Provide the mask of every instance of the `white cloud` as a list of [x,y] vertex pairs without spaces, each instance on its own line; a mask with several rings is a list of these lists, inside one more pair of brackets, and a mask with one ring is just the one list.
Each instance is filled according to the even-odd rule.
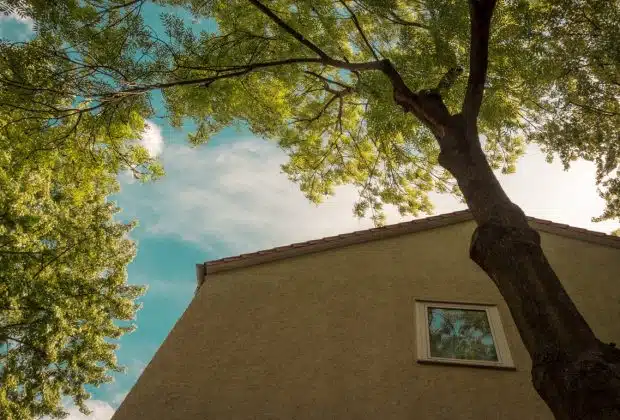
[[[357,197],[355,189],[348,186],[339,188],[336,195],[317,206],[308,202],[299,189],[280,172],[280,165],[288,159],[275,144],[252,138],[240,138],[231,143],[194,149],[181,145],[168,146],[162,156],[167,175],[164,179],[152,185],[123,186],[132,189],[120,203],[130,217],[138,217],[151,234],[173,236],[197,243],[205,249],[210,249],[210,244],[225,245],[230,253],[245,252],[372,227],[370,220],[357,220],[352,213],[352,206]],[[564,172],[560,163],[547,164],[543,155],[536,147],[531,147],[518,166],[516,174],[500,177],[502,183],[513,200],[524,208],[528,215],[609,233],[618,223],[593,224],[589,219],[601,213],[604,203],[597,195],[594,184],[594,166],[587,162],[577,162],[570,171]],[[465,208],[453,197],[434,194],[435,213],[439,214]],[[388,224],[403,220],[395,209],[387,209]]]
[[[207,248],[209,243],[223,244],[235,252],[242,252],[335,234],[341,232],[372,227],[369,220],[358,221],[352,214],[352,206],[357,197],[354,189],[347,187],[340,188],[335,196],[318,206],[309,203],[295,184],[291,183],[280,171],[280,166],[287,158],[274,144],[256,139],[240,139],[231,144],[195,149],[177,145],[167,147],[162,157],[167,174],[164,179],[150,186],[139,185],[133,190],[128,204],[121,200],[120,204],[131,216],[141,218],[151,233],[178,236]],[[152,194],[145,200],[138,188],[152,188]],[[399,220],[397,211],[388,211],[388,221],[393,222]]]
[[29,17],[22,16],[16,13],[12,13],[8,15],[6,15],[2,13],[0,13],[0,22],[4,22],[13,20],[14,21],[18,22],[27,26],[29,30],[33,31],[34,25],[34,24],[33,20]]
[[24,17],[14,13],[7,15],[0,13],[0,38],[4,38],[16,41],[25,41],[33,34],[34,28],[34,21],[28,17]]
[[158,125],[146,119],[146,127],[140,139],[140,144],[148,151],[150,156],[154,157],[158,156],[162,152],[163,146],[163,139],[161,129]]
[[[75,405],[66,409],[68,415],[64,420],[110,420],[116,410],[111,405],[104,401],[96,400],[90,400],[85,403],[92,413],[89,415],[83,415]],[[49,417],[43,417],[39,420],[49,420]]]

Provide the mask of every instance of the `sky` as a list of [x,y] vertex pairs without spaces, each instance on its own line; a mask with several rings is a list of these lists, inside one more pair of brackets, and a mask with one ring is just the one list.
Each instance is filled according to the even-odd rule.
[[[148,292],[140,300],[143,306],[136,317],[137,330],[121,339],[118,360],[128,368],[126,374],[117,374],[113,383],[91,390],[92,398],[88,404],[94,414],[85,417],[67,400],[70,420],[86,419],[109,420],[112,415],[192,299],[196,284],[195,264],[228,256],[372,227],[370,220],[357,220],[351,211],[357,194],[351,187],[340,187],[334,196],[318,206],[310,203],[279,169],[288,158],[274,143],[259,139],[247,131],[227,128],[204,146],[192,149],[186,142],[187,131],[171,128],[164,119],[150,120],[141,141],[153,156],[161,158],[166,171],[164,179],[148,184],[137,183],[127,174],[120,174],[121,191],[113,198],[123,210],[119,217],[124,220],[137,219],[140,225],[130,234],[138,243],[138,255],[128,268],[128,283],[150,286]],[[567,172],[558,161],[548,164],[537,146],[529,146],[526,155],[518,162],[516,175],[499,175],[500,181],[512,200],[521,206],[527,215],[607,233],[619,227],[617,222],[592,223],[591,218],[602,213],[605,203],[596,193],[594,164],[583,161],[575,162]],[[27,39],[33,27],[30,21],[0,15],[0,38]],[[435,214],[464,209],[463,205],[451,196],[434,194]],[[387,209],[388,224],[412,219],[400,217],[395,209]],[[157,12],[146,17],[157,26]]]

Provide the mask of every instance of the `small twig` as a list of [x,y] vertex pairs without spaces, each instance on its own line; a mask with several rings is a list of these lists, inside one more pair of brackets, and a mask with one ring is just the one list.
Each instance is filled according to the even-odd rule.
[[352,87],[348,85],[338,81],[327,78],[319,74],[312,71],[305,70],[304,73],[310,75],[311,75],[329,84],[335,84],[347,89],[351,89]]
[[380,59],[376,53],[374,49],[368,40],[355,13],[353,11],[347,4],[345,0],[340,0],[340,2],[347,10],[351,16],[353,22],[361,36],[364,42],[372,54],[375,60],[379,61]]

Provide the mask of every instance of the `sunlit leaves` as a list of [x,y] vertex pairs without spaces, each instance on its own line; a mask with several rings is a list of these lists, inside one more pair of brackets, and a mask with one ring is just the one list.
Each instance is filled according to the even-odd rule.
[[[33,419],[45,415],[57,416],[62,414],[62,398],[69,397],[84,410],[89,395],[85,387],[111,381],[110,373],[121,370],[116,361],[114,340],[133,328],[132,321],[138,307],[135,301],[143,292],[143,288],[126,284],[126,267],[136,254],[134,244],[126,237],[134,225],[114,221],[118,208],[106,198],[118,190],[117,173],[128,169],[145,177],[162,174],[159,166],[136,141],[144,129],[145,102],[124,101],[111,107],[101,107],[98,112],[75,112],[71,107],[73,99],[71,93],[62,91],[72,65],[65,60],[55,61],[49,50],[43,51],[40,40],[25,46],[4,46],[1,60],[0,121],[0,412],[5,419]],[[14,63],[22,67],[16,71]]]
[[[50,60],[44,49],[30,51],[57,66],[68,68],[68,77],[48,77],[53,88],[67,93],[66,99],[119,116],[129,112],[145,118],[152,113],[148,105],[150,92],[162,85],[172,125],[179,126],[189,117],[197,127],[188,139],[198,146],[230,123],[244,122],[259,136],[278,141],[291,158],[284,170],[314,202],[343,184],[355,184],[361,193],[355,214],[379,210],[383,204],[394,204],[407,214],[430,210],[428,191],[453,191],[455,182],[437,166],[438,149],[434,139],[411,115],[405,114],[393,103],[391,86],[380,72],[351,72],[303,60],[316,59],[318,55],[247,1],[158,0],[157,4],[185,9],[197,19],[208,19],[213,29],[200,31],[174,13],[162,14],[166,35],[153,33],[140,17],[142,1],[123,3],[119,2],[62,2],[59,6],[71,20],[33,0],[28,13],[47,22],[40,31],[58,54],[61,43],[72,46],[64,59]],[[564,0],[560,2],[509,0],[500,3],[492,21],[488,81],[478,124],[492,167],[511,173],[527,141],[538,141],[550,155],[558,154],[565,164],[580,157],[596,161],[603,195],[613,204],[614,184],[609,179],[618,165],[618,47],[618,8],[605,1]],[[365,62],[388,57],[411,90],[434,89],[452,68],[469,68],[469,19],[466,1],[438,0],[420,2],[360,0],[276,1],[270,1],[267,6],[292,28],[331,57],[350,62]],[[451,113],[460,112],[467,80],[466,72],[440,93]],[[144,160],[147,156],[135,150],[114,146],[133,159]],[[92,117],[92,127],[107,123],[105,117]],[[604,217],[614,217],[618,207],[611,203]]]
[[117,325],[117,321],[131,321],[137,308],[135,300],[142,292],[142,288],[126,285],[126,265],[134,258],[134,244],[126,236],[133,226],[115,222],[113,218],[118,209],[105,198],[118,190],[117,181],[103,154],[98,154],[96,149],[86,152],[74,138],[66,137],[61,149],[44,149],[65,127],[60,126],[48,130],[46,134],[24,135],[29,126],[24,124],[0,131],[0,303],[0,410],[6,419],[26,419],[61,414],[61,397],[70,396],[80,407],[90,395],[83,389],[86,384],[96,385],[110,380],[109,372],[119,370],[114,354],[115,345],[109,342],[132,328],[131,324]]
[[[358,188],[361,198],[354,212],[362,217],[367,209],[380,222],[382,204],[395,204],[405,215],[431,211],[432,207],[427,195],[431,190],[452,191],[453,183],[447,173],[436,166],[438,149],[433,137],[412,117],[394,105],[389,82],[379,73],[353,73],[309,63],[293,63],[259,70],[203,86],[174,87],[164,92],[174,123],[178,126],[186,116],[194,119],[197,129],[189,138],[196,145],[233,121],[244,120],[256,134],[278,140],[291,159],[282,169],[298,184],[310,200],[318,202],[340,184],[355,184]],[[193,46],[185,44],[176,52],[176,60],[182,63],[176,71],[177,79],[198,80],[245,64],[270,62],[296,58],[312,57],[312,52],[244,2],[227,2],[226,7],[216,2],[212,5],[219,32],[211,34],[203,33]],[[269,5],[289,24],[334,57],[357,61],[373,59],[373,54],[351,18],[354,12],[359,26],[384,39],[369,43],[377,54],[398,56],[399,48],[389,37],[398,37],[399,29],[393,25],[380,25],[371,11],[378,5],[347,2],[348,8],[328,2],[280,2]],[[436,68],[437,55],[422,54],[416,67],[424,70],[407,76],[411,84],[431,88],[442,78],[444,67]],[[418,27],[411,27],[404,32],[431,47],[439,38]],[[169,22],[179,40],[186,37],[179,21]],[[423,19],[422,13],[403,9],[400,18]],[[459,54],[463,55],[467,34],[461,33]],[[456,109],[458,99],[450,101]],[[385,18],[392,18],[391,11]]]
[[126,237],[132,226],[113,221],[117,208],[105,198],[117,190],[117,181],[105,163],[84,153],[68,142],[61,151],[35,153],[36,141],[13,143],[12,139],[0,133],[0,142],[3,152],[0,158],[0,300],[0,409],[6,419],[26,419],[61,413],[61,397],[70,396],[81,408],[89,395],[84,389],[86,384],[96,385],[110,380],[109,371],[120,370],[114,355],[115,346],[108,341],[132,329],[131,325],[119,326],[116,321],[131,321],[137,308],[134,301],[142,292],[142,288],[126,284],[126,265],[134,258],[134,244]]
[[[438,149],[433,138],[411,117],[394,105],[390,84],[380,72],[350,72],[303,60],[316,59],[318,55],[246,0],[219,1],[157,0],[158,4],[186,9],[196,19],[208,19],[213,29],[201,32],[173,12],[162,14],[165,36],[156,35],[140,18],[142,2],[64,2],[58,7],[72,17],[69,21],[33,0],[30,12],[35,19],[47,19],[41,33],[58,43],[69,44],[77,62],[71,62],[79,75],[62,82],[87,106],[118,109],[120,113],[139,108],[140,115],[147,118],[149,92],[162,86],[172,124],[179,127],[187,117],[194,121],[196,129],[189,139],[192,144],[202,144],[225,126],[242,120],[258,135],[278,141],[292,158],[284,168],[311,200],[318,201],[340,184],[352,183],[359,188],[363,205],[356,206],[356,215],[390,202],[408,214],[431,210],[425,198],[430,190],[451,191],[454,185],[445,172],[437,168]],[[618,166],[618,47],[618,8],[605,1],[563,0],[559,2],[508,0],[499,3],[492,22],[488,78],[478,125],[492,166],[511,173],[528,140],[540,143],[550,155],[558,154],[565,164],[580,157],[597,162],[603,195],[613,201],[613,186],[607,178]],[[452,68],[469,68],[469,15],[466,1],[437,0],[417,2],[360,0],[277,0],[264,3],[291,28],[332,58],[350,62],[368,62],[376,57],[389,59],[413,91],[435,88]],[[464,74],[440,92],[450,112],[460,112],[468,74]],[[606,212],[606,218],[618,212],[614,204]],[[95,71],[90,77],[78,72],[87,70]],[[131,151],[136,160],[144,157]]]

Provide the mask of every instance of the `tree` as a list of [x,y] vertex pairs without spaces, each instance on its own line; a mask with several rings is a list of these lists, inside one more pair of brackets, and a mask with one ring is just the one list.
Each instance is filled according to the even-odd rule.
[[[96,386],[112,380],[110,373],[123,371],[115,356],[115,340],[134,329],[132,321],[139,305],[136,301],[145,288],[126,283],[126,267],[135,256],[135,245],[127,236],[135,224],[118,222],[113,218],[119,209],[106,197],[118,191],[117,172],[127,169],[146,179],[161,172],[134,140],[144,128],[144,120],[136,116],[125,125],[113,120],[106,127],[96,121],[96,116],[75,114],[60,120],[33,118],[26,103],[0,112],[0,412],[3,419],[33,419],[44,415],[63,416],[62,399],[70,396],[83,412],[88,412],[84,402],[90,397],[85,386]],[[49,72],[63,70],[33,53],[36,43],[21,48],[1,45],[0,72],[3,82],[10,76],[15,83],[41,82]],[[54,107],[68,106],[70,101],[54,92],[52,80],[30,98]],[[6,89],[4,82],[0,94],[0,100],[11,104],[18,89]]]
[[[543,253],[538,233],[529,227],[523,211],[507,197],[492,170],[511,171],[526,142],[538,142],[552,159],[557,154],[566,165],[580,157],[596,162],[601,193],[608,205],[601,219],[620,216],[619,135],[618,81],[620,8],[616,0],[506,0],[497,5],[495,0],[314,0],[157,0],[157,4],[187,8],[196,20],[205,19],[212,27],[198,34],[191,25],[170,13],[163,15],[165,36],[150,30],[140,17],[146,1],[62,1],[53,9],[37,1],[10,2],[38,22],[38,35],[47,41],[32,49],[44,59],[66,64],[71,68],[56,89],[76,100],[58,111],[27,98],[31,92],[40,92],[39,82],[21,83],[15,97],[29,105],[29,113],[40,118],[62,118],[77,111],[85,116],[104,112],[127,115],[135,108],[145,117],[144,104],[154,91],[162,91],[172,124],[181,125],[187,117],[197,125],[189,140],[199,145],[223,127],[242,120],[257,135],[276,140],[292,159],[282,169],[316,202],[340,184],[356,184],[361,196],[354,213],[371,215],[380,224],[383,204],[395,204],[405,215],[432,211],[427,195],[430,190],[450,191],[463,197],[477,223],[469,256],[487,273],[503,295],[533,362],[532,379],[536,389],[558,419],[608,419],[620,417],[620,351],[598,340],[573,303]],[[16,107],[17,101],[0,103],[0,110]],[[50,81],[61,77],[51,73]]]

